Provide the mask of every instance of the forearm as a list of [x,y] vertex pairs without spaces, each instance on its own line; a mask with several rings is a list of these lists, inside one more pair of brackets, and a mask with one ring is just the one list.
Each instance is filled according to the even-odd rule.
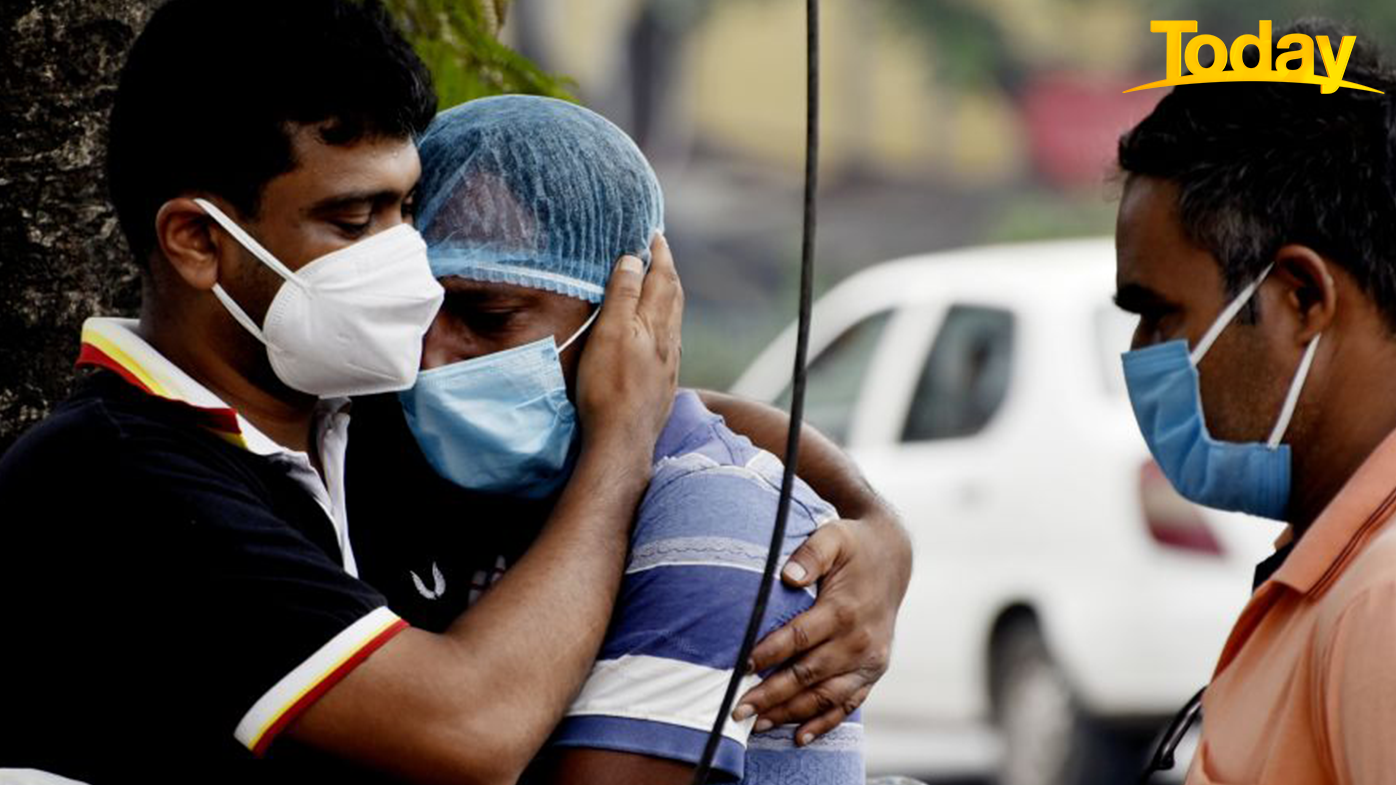
[[461,697],[475,708],[479,738],[500,734],[497,751],[521,771],[555,726],[589,672],[605,633],[622,574],[633,514],[648,479],[648,461],[639,464],[625,456],[595,450],[584,454],[542,533],[525,554],[481,600],[445,632],[470,659],[460,667],[467,681]]
[[643,754],[577,747],[555,749],[550,759],[544,762],[536,776],[528,781],[530,785],[595,785],[600,782],[609,785],[685,785],[693,780],[695,767],[687,763]]
[[293,737],[414,783],[514,783],[544,742],[587,675],[605,631],[621,577],[633,515],[648,478],[648,457],[637,463],[638,449],[618,445],[614,450],[584,450],[572,478],[535,544],[482,599],[441,635],[407,628],[316,702],[287,731]]

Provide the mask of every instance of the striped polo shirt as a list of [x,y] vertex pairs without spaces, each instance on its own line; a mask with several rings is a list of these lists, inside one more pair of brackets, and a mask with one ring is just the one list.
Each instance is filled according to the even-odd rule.
[[[780,461],[733,432],[690,391],[681,391],[657,445],[653,480],[639,510],[624,579],[610,629],[594,668],[550,744],[628,752],[696,763],[715,718],[757,593],[776,513],[783,467]],[[802,782],[828,785],[864,783],[861,718],[857,712],[848,721],[805,748],[794,746],[794,724],[752,734],[753,721],[727,723],[716,760],[716,769],[747,785]],[[835,510],[803,483],[796,482],[781,563],[822,523],[837,517]],[[761,630],[763,636],[814,605],[814,590],[791,589],[777,582]],[[754,675],[746,680],[744,690],[758,683]]]

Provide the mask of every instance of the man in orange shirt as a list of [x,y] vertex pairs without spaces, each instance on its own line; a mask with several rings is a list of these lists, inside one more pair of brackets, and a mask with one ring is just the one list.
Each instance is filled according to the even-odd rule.
[[[1289,521],[1290,531],[1257,573],[1258,588],[1231,634],[1201,705],[1207,718],[1188,783],[1396,783],[1396,527],[1388,523],[1396,504],[1396,79],[1396,74],[1359,43],[1344,78],[1385,94],[1343,89],[1325,96],[1315,86],[1281,83],[1231,83],[1178,87],[1120,141],[1119,161],[1127,177],[1117,223],[1117,303],[1141,317],[1124,364],[1132,405],[1153,455],[1179,491],[1197,503]],[[1295,31],[1338,39],[1341,34],[1310,23]]]

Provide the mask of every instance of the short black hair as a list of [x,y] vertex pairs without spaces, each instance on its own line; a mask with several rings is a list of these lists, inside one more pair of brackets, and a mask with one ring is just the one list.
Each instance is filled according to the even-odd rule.
[[[1308,244],[1346,269],[1396,330],[1396,75],[1360,34],[1343,80],[1384,91],[1385,95],[1345,88],[1324,95],[1317,85],[1282,83],[1220,83],[1180,86],[1164,97],[1152,113],[1119,140],[1118,165],[1128,175],[1143,175],[1171,181],[1179,187],[1179,214],[1186,236],[1218,259],[1227,288],[1232,294],[1259,275],[1284,243]],[[1310,18],[1274,35],[1277,42],[1284,34],[1329,35],[1335,49],[1343,35],[1355,34],[1327,21]],[[1315,52],[1316,69],[1323,71],[1322,58]]]
[[206,191],[224,198],[246,215],[256,215],[264,184],[296,167],[290,135],[297,125],[316,125],[325,143],[345,146],[370,137],[414,139],[426,129],[437,107],[429,72],[377,0],[172,0],[158,9],[135,41],[123,69],[110,118],[106,160],[109,193],[133,253],[142,263],[156,245],[154,219],[162,203],[192,191]]

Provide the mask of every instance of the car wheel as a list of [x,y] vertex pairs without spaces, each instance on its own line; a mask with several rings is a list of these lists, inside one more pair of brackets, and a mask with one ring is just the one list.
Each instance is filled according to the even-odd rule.
[[1026,617],[1013,622],[1000,634],[993,659],[995,719],[1003,742],[1003,756],[999,773],[999,785],[1112,785],[1136,780],[1142,768],[1149,738],[1109,729],[1081,712],[1063,672],[1051,659],[1036,621]]

